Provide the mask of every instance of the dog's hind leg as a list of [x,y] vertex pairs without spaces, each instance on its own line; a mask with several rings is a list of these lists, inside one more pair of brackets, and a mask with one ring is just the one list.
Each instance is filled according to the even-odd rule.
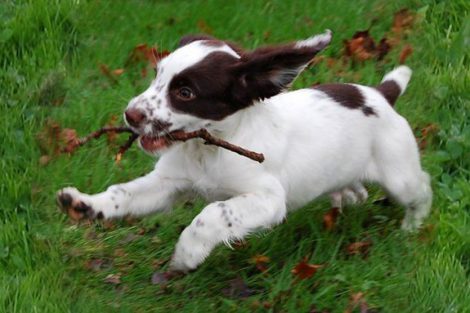
[[377,159],[375,160],[374,173],[369,173],[371,178],[382,186],[393,198],[406,207],[405,217],[402,223],[402,228],[409,231],[418,229],[425,218],[429,215],[432,202],[432,193],[429,175],[423,171],[420,164],[418,147],[412,132],[408,124],[404,119],[401,118],[394,126],[392,132],[383,133],[377,140],[375,154]]
[[278,181],[274,178],[262,179],[263,186],[254,187],[252,192],[244,193],[224,201],[212,203],[205,207],[202,211],[182,233],[176,247],[170,266],[170,270],[186,272],[196,268],[210,253],[217,244],[224,243],[229,246],[232,241],[240,239],[257,230],[270,227],[279,223],[284,219],[286,213],[285,196],[284,190]]

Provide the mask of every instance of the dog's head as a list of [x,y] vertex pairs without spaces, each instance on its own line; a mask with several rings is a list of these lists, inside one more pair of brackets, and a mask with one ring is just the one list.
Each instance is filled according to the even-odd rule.
[[157,75],[147,90],[131,100],[125,112],[125,120],[135,131],[141,134],[140,145],[148,152],[155,153],[165,148],[169,143],[160,136],[176,131],[190,131],[205,127],[250,106],[259,100],[269,98],[285,90],[308,64],[316,54],[327,46],[332,38],[329,30],[323,34],[317,35],[305,40],[279,46],[261,48],[248,52],[242,50],[229,43],[206,36],[186,36],[181,39],[178,49],[160,61],[157,66]]

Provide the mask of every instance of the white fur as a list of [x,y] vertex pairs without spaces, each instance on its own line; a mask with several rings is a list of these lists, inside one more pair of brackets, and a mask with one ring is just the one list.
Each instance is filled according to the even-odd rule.
[[399,86],[401,91],[399,95],[402,95],[406,89],[406,87],[411,77],[412,73],[411,69],[407,66],[401,65],[391,72],[385,75],[383,79],[382,78],[382,82],[389,81],[391,80],[396,82]]
[[295,47],[298,48],[308,47],[312,46],[316,46],[322,43],[323,42],[329,43],[331,40],[332,34],[331,30],[327,29],[324,34],[321,34],[313,36],[305,40],[299,41],[296,43]]
[[[173,200],[180,193],[195,191],[210,202],[181,234],[171,264],[172,269],[186,271],[197,267],[217,244],[231,242],[259,229],[272,227],[284,219],[288,210],[295,209],[322,195],[332,194],[333,203],[341,207],[341,202],[349,198],[353,201],[364,200],[368,195],[361,182],[376,182],[385,188],[396,200],[407,208],[402,228],[417,229],[429,212],[432,198],[428,175],[421,169],[418,148],[408,122],[396,112],[378,91],[370,87],[358,86],[368,105],[377,115],[367,116],[360,110],[347,108],[337,103],[318,90],[304,89],[283,93],[255,104],[218,122],[209,121],[171,111],[162,96],[172,76],[217,49],[230,49],[203,46],[196,42],[176,51],[159,65],[164,71],[148,90],[131,102],[129,106],[142,105],[153,95],[162,98],[161,106],[153,113],[159,118],[167,118],[177,128],[184,125],[188,130],[206,127],[214,135],[251,150],[264,153],[266,160],[261,164],[218,147],[205,145],[198,139],[174,145],[162,154],[153,171],[147,175],[130,182],[109,187],[107,191],[93,195],[84,194],[73,188],[66,188],[59,193],[68,193],[76,201],[82,201],[107,218],[115,218],[127,215],[142,215],[171,208]],[[383,78],[395,80],[404,90],[411,74],[409,68],[401,66]],[[319,39],[313,38],[298,43],[299,48]],[[162,86],[159,92],[155,91],[156,82]]]

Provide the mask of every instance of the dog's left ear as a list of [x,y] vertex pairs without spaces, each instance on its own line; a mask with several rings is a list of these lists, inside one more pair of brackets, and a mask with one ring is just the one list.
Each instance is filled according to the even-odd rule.
[[282,46],[261,48],[255,50],[244,54],[239,61],[232,69],[236,79],[233,89],[233,95],[242,103],[247,103],[253,100],[268,98],[274,96],[290,86],[297,76],[301,73],[316,54],[328,46],[331,40],[332,34],[328,29],[324,34],[320,34],[298,42]]

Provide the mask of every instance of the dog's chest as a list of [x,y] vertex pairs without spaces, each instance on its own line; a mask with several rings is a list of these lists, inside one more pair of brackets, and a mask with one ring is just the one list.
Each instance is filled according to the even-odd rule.
[[241,157],[237,155],[232,155],[233,152],[220,151],[221,148],[204,145],[190,147],[185,152],[188,157],[186,167],[187,177],[192,183],[192,189],[209,200],[223,200],[241,193],[244,185],[243,181],[247,179],[246,175],[247,171],[237,158]]

